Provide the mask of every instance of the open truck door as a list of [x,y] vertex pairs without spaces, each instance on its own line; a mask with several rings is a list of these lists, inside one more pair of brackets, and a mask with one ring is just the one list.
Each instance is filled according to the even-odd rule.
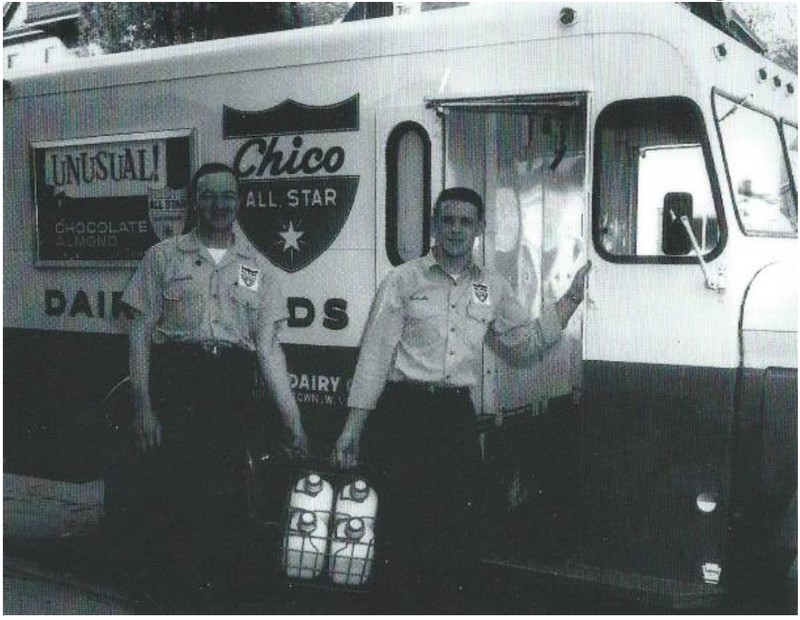
[[[504,98],[431,100],[429,104],[442,116],[445,186],[469,186],[484,196],[486,208],[486,233],[474,250],[476,261],[500,272],[509,281],[519,300],[534,318],[540,316],[544,305],[560,299],[585,261],[587,94],[573,94]],[[540,359],[513,356],[490,339],[485,343],[482,361],[482,384],[473,396],[482,428],[488,492],[485,513],[493,531],[487,531],[486,560],[504,565],[528,567],[549,556],[570,557],[578,537],[575,531],[579,441],[577,407],[582,381],[582,310],[578,309],[565,330],[564,337]]]

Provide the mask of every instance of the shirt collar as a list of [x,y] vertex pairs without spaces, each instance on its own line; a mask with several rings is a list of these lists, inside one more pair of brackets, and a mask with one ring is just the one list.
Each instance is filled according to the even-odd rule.
[[[432,247],[429,252],[421,258],[423,267],[429,272],[432,271],[437,271],[449,276],[449,275],[437,260]],[[482,268],[473,259],[467,271],[472,278],[475,279],[479,278],[482,274]]]
[[[235,223],[233,230],[233,242],[230,249],[241,258],[252,260],[254,259],[254,251],[252,246],[249,242],[237,223]],[[199,253],[204,246],[197,234],[196,228],[187,234],[180,237],[177,242],[178,249],[188,253]]]
[[177,247],[182,251],[188,253],[196,253],[200,252],[202,245],[197,235],[196,230],[193,230],[187,234],[180,236],[177,241]]

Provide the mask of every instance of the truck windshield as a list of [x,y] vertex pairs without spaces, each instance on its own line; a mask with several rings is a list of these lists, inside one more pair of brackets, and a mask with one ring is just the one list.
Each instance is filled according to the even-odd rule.
[[797,146],[796,129],[793,137],[786,131],[786,145],[795,152],[785,153],[776,119],[762,112],[715,92],[715,112],[738,219],[744,234],[759,236],[797,236],[797,206],[787,162],[796,157]]

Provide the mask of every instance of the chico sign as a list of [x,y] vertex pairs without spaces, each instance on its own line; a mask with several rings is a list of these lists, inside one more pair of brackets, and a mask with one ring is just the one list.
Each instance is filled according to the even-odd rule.
[[[238,146],[232,165],[240,180],[241,195],[240,226],[257,249],[274,264],[287,272],[295,272],[309,265],[333,243],[347,220],[358,190],[359,176],[348,172],[348,143],[355,145],[354,136],[340,133],[358,131],[358,94],[333,106],[309,106],[288,100],[270,109],[254,112],[242,112],[226,106],[223,113],[223,124],[226,139],[241,137],[248,138]],[[293,135],[307,132],[311,135]]]

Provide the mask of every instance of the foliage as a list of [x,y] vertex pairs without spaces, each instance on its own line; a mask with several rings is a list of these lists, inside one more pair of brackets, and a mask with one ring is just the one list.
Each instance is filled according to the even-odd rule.
[[772,60],[785,68],[797,73],[798,69],[798,54],[796,21],[797,9],[795,3],[767,3],[750,2],[746,3],[734,3],[734,8],[756,35],[766,43],[768,49],[767,56]]
[[241,3],[138,3],[121,2],[117,3],[80,3],[80,55],[119,52],[288,29],[333,22],[346,13],[349,4],[339,2],[317,3]]
[[[350,5],[345,2],[299,2],[281,3],[271,2],[177,3],[108,2],[104,3],[81,3],[80,42],[79,54],[109,53],[296,28],[331,23],[344,16]],[[798,71],[797,54],[796,9],[793,3],[736,2],[731,4],[757,36],[767,44],[769,58],[794,72]],[[399,13],[445,8],[469,3],[453,2],[429,3],[395,2],[395,11]]]

